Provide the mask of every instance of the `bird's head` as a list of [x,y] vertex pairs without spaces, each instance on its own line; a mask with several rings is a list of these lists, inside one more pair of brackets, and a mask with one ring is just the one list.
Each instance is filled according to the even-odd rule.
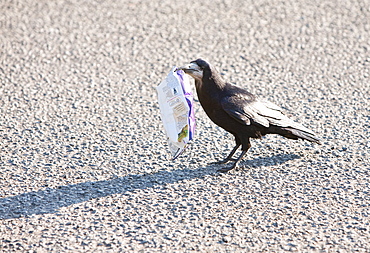
[[182,70],[187,74],[188,74],[198,81],[201,81],[205,73],[209,73],[211,72],[211,68],[209,63],[204,60],[199,58],[199,59],[190,62],[190,64],[180,67],[176,70]]

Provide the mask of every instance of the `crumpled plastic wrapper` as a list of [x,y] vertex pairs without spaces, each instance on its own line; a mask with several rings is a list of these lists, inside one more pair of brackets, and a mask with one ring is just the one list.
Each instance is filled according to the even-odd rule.
[[161,117],[165,130],[171,155],[173,160],[183,153],[189,141],[193,139],[195,128],[195,120],[193,104],[193,96],[191,90],[190,82],[188,76],[181,70],[177,70],[177,67],[173,67],[169,74],[167,76],[157,87],[158,99],[161,115]]

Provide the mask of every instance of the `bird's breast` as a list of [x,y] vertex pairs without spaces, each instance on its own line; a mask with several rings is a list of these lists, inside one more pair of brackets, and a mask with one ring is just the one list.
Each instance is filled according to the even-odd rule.
[[225,112],[220,103],[220,100],[215,97],[209,96],[200,96],[198,95],[199,100],[204,110],[209,118],[216,124],[224,128],[225,122],[231,121],[232,120],[230,116]]

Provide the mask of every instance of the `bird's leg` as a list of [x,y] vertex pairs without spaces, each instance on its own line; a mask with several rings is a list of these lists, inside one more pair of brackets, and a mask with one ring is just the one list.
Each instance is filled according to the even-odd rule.
[[[250,141],[249,143],[249,138],[248,141],[245,146],[243,143],[242,147],[242,151],[240,155],[236,160],[232,166],[230,167],[223,168],[218,170],[220,172],[227,172],[235,168],[241,160],[251,146]],[[233,149],[234,153],[236,152]]]
[[212,163],[215,164],[224,164],[233,159],[232,158],[232,157],[240,146],[242,144],[236,144],[236,145],[227,157],[228,158],[226,158],[223,160],[216,162]]

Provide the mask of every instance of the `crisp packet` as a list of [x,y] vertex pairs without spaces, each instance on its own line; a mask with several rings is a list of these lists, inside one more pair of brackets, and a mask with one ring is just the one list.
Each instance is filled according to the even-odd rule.
[[193,104],[193,97],[188,76],[181,70],[177,70],[177,67],[173,67],[167,76],[157,87],[158,99],[161,115],[161,117],[166,133],[170,151],[173,160],[177,158],[185,149],[189,141],[193,139],[195,128],[195,120]]

